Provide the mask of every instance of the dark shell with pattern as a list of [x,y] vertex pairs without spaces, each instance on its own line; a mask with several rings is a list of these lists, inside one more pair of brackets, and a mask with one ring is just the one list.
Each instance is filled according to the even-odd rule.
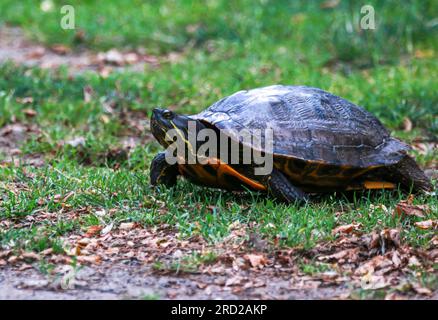
[[[208,123],[223,131],[233,139],[246,143],[234,132],[244,129],[254,132],[268,128],[273,128],[273,153],[275,158],[304,160],[306,162],[314,162],[324,165],[358,168],[389,166],[398,162],[405,156],[409,146],[399,140],[392,138],[387,130],[377,118],[362,108],[344,99],[320,89],[303,86],[294,86],[275,85],[267,87],[241,91],[220,100],[202,112],[191,117]],[[266,145],[262,136],[261,146]]]

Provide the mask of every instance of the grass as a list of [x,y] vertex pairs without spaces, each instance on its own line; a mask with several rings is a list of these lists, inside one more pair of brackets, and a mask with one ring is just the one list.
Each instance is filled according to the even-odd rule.
[[[280,83],[308,85],[325,89],[363,106],[374,114],[397,136],[411,143],[418,138],[435,140],[438,133],[437,54],[437,6],[435,1],[409,1],[402,6],[395,1],[370,1],[375,7],[378,30],[368,31],[357,28],[361,3],[343,1],[334,9],[321,9],[320,2],[252,1],[207,1],[205,5],[195,1],[155,1],[148,4],[135,0],[121,10],[115,1],[75,1],[77,30],[62,30],[59,25],[61,1],[53,1],[53,10],[43,12],[36,1],[4,1],[0,5],[0,22],[21,26],[30,37],[48,44],[62,43],[78,50],[85,48],[96,51],[117,47],[145,47],[149,53],[158,55],[184,50],[182,58],[176,62],[163,62],[159,68],[146,68],[143,73],[113,73],[107,79],[92,73],[70,77],[65,69],[46,71],[35,68],[26,68],[7,63],[0,65],[0,127],[15,122],[37,125],[41,131],[19,145],[23,156],[40,153],[46,161],[42,168],[22,164],[0,166],[0,220],[10,220],[19,223],[41,212],[59,213],[56,220],[43,220],[17,228],[0,230],[0,246],[39,251],[51,248],[62,251],[59,236],[80,231],[100,222],[95,212],[102,209],[113,212],[108,218],[113,222],[134,221],[146,226],[171,224],[182,238],[200,235],[214,244],[230,233],[230,225],[235,222],[250,223],[253,230],[277,245],[313,247],[318,242],[334,239],[330,232],[336,225],[359,222],[363,232],[386,227],[402,227],[402,239],[415,246],[428,246],[435,230],[419,230],[412,225],[418,218],[403,221],[390,214],[397,202],[407,196],[397,192],[359,193],[352,199],[332,194],[304,207],[286,206],[254,193],[243,197],[221,191],[204,189],[181,181],[175,190],[153,190],[148,186],[149,163],[161,147],[154,141],[138,146],[130,153],[120,153],[123,137],[134,136],[145,139],[151,134],[147,131],[133,131],[129,116],[134,113],[145,119],[155,106],[171,106],[183,113],[198,112],[222,97],[241,89]],[[424,195],[415,198],[415,202],[429,204],[431,218],[438,219],[438,199]],[[438,157],[437,149],[425,154],[414,153],[422,166],[432,166]],[[402,131],[405,117],[412,121],[414,128],[411,132]],[[84,101],[83,89],[90,86],[93,91],[90,101]],[[83,136],[85,143],[74,148],[68,141]],[[83,213],[71,221],[67,213],[79,210]],[[199,264],[202,258],[192,257],[189,266]],[[30,108],[37,112],[32,118],[23,111]],[[34,98],[30,105],[19,102],[26,97]],[[58,201],[68,194],[68,200]],[[337,218],[335,212],[345,212]]]

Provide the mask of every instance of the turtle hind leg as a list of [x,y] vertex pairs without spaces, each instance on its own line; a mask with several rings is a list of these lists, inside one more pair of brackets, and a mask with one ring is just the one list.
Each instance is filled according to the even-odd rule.
[[407,155],[398,163],[390,168],[391,174],[394,180],[398,182],[405,188],[414,192],[425,191],[432,191],[432,184],[431,182],[415,161],[414,159]]
[[268,187],[268,191],[273,195],[279,200],[288,203],[300,202],[300,203],[308,201],[308,195],[299,189],[300,188],[295,187],[283,173],[276,169],[274,169],[271,174],[268,178],[267,183]]
[[167,187],[172,187],[176,184],[178,173],[179,175],[178,169],[178,165],[172,165],[168,164],[165,158],[165,152],[161,152],[155,156],[155,157],[152,161],[150,171],[150,182],[152,186],[160,185],[164,185]]

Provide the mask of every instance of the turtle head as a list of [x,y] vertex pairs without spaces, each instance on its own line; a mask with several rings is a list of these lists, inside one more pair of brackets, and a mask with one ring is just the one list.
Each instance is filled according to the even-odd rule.
[[182,139],[189,149],[193,149],[193,147],[189,141],[189,130],[190,124],[196,124],[195,129],[196,130],[195,135],[197,132],[206,127],[198,120],[196,120],[184,115],[180,115],[172,111],[167,109],[163,109],[155,108],[152,113],[151,122],[151,129],[152,133],[159,143],[165,148],[169,146],[173,141],[169,133],[172,129],[176,133],[178,137]]

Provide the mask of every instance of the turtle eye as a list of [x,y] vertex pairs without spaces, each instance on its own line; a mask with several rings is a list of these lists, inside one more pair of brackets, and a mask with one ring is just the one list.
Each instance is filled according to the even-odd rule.
[[163,118],[167,119],[171,119],[173,117],[173,113],[169,110],[165,110],[162,114]]

